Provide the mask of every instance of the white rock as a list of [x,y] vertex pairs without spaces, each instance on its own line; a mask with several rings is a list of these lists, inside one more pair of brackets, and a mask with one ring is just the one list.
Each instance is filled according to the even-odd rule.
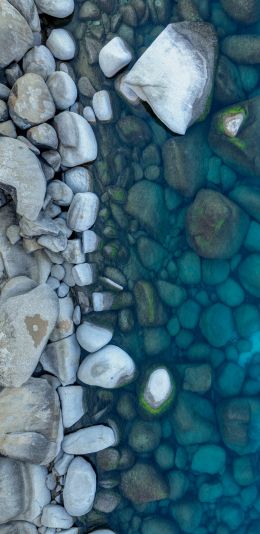
[[67,297],[59,299],[59,315],[55,327],[52,332],[50,336],[50,341],[57,341],[66,337],[70,336],[74,331],[74,326],[72,318],[74,309],[73,299],[69,295]]
[[90,253],[96,251],[98,248],[100,240],[96,233],[92,230],[85,230],[82,235],[82,248],[84,253]]
[[99,65],[105,76],[110,77],[114,76],[118,72],[124,67],[130,63],[132,59],[132,55],[126,43],[119,37],[115,37],[105,45],[101,50],[99,54]]
[[41,363],[45,371],[49,372],[58,377],[63,386],[66,386],[72,384],[76,381],[76,376],[79,365],[80,355],[80,348],[75,335],[70,336],[55,342],[48,344],[41,356]]
[[173,388],[171,378],[166,368],[158,368],[151,372],[145,387],[143,395],[145,402],[155,409],[159,408],[170,396]]
[[13,61],[19,62],[29,48],[33,45],[33,34],[28,24],[23,16],[6,0],[1,0],[0,5],[0,68],[6,67],[8,65]]
[[114,298],[114,294],[108,291],[103,291],[105,292],[93,292],[92,295],[92,300],[93,308],[95,312],[107,311],[111,309],[113,302]]
[[113,331],[108,328],[96,325],[89,322],[85,321],[77,328],[76,335],[77,339],[81,347],[85,350],[92,353],[98,351],[110,342],[113,336]]
[[124,85],[129,87],[134,93],[149,104],[154,112],[169,129],[180,134],[185,134],[187,128],[202,116],[206,108],[212,91],[213,79],[216,57],[217,40],[212,26],[208,24],[199,22],[181,22],[168,25],[147,49],[124,78]]
[[86,120],[91,123],[94,124],[96,123],[96,117],[93,108],[90,106],[85,106],[83,110],[83,115]]
[[99,204],[99,200],[98,196],[94,193],[90,192],[84,193],[76,193],[71,203],[68,211],[67,220],[68,226],[73,230],[77,232],[82,232],[92,227],[96,220],[98,214]]
[[74,455],[70,455],[65,453],[63,453],[59,459],[54,463],[54,468],[58,475],[61,476],[65,475],[67,471],[70,464],[74,457]]
[[52,97],[46,84],[42,77],[37,74],[32,73],[28,73],[18,79],[12,87],[8,101],[9,112],[12,119],[17,126],[22,129],[30,128],[31,126],[46,122],[55,115],[55,106]]
[[62,443],[62,447],[64,451],[69,454],[81,455],[82,454],[91,454],[103,450],[116,444],[117,440],[113,429],[107,426],[103,425],[94,425],[77,431],[73,433],[66,435]]
[[58,140],[57,135],[55,129],[51,125],[47,123],[42,124],[38,125],[31,128],[27,131],[27,139],[35,145],[41,149],[45,148],[52,149],[56,149],[58,145]]
[[47,85],[53,98],[55,105],[58,110],[63,110],[67,109],[72,106],[75,102],[77,98],[77,88],[75,83],[69,74],[61,71],[57,71],[50,75],[47,81]]
[[73,194],[72,190],[63,182],[61,180],[55,179],[50,182],[47,187],[47,192],[50,196],[52,200],[56,203],[61,206],[68,206],[72,203]]
[[[68,244],[66,248],[62,253],[63,258],[69,263],[75,264],[84,263],[85,261],[85,254],[83,253],[81,240],[79,239],[72,239],[68,241]],[[72,276],[71,270],[69,271],[71,272],[67,274]],[[68,283],[65,279],[63,280],[67,283]],[[66,271],[66,267],[64,263],[64,265]]]
[[66,61],[74,58],[76,51],[75,41],[70,33],[66,30],[62,28],[57,28],[52,30],[46,42],[46,45],[52,53],[55,58]]
[[36,46],[29,50],[25,55],[23,59],[23,69],[24,73],[32,73],[40,75],[45,80],[54,72],[56,67],[54,58],[52,54],[48,48],[43,45],[39,45],[41,46]]
[[111,102],[109,93],[105,90],[100,90],[102,91],[99,91],[94,94],[92,102],[94,111],[97,118],[99,120],[103,122],[108,122],[112,120],[113,116],[113,114]]
[[116,79],[115,86],[116,90],[122,95],[124,99],[132,105],[137,105],[140,101],[140,99],[135,92],[131,89],[129,85],[124,82],[125,75],[121,75]]
[[95,160],[97,156],[97,142],[93,131],[89,123],[81,116],[75,113],[67,111],[64,111],[56,116],[54,120],[54,125],[57,131],[60,143],[59,150],[61,157],[61,163],[66,167],[74,167]]
[[91,175],[88,169],[84,167],[77,167],[68,170],[64,173],[63,178],[66,184],[70,187],[74,194],[79,193],[91,192],[93,187],[93,180]]
[[74,4],[74,0],[59,0],[59,2],[56,1],[58,0],[35,0],[35,2],[40,12],[45,13],[54,17],[61,18],[63,18],[67,17],[73,13],[75,5]]
[[46,188],[46,181],[39,162],[37,158],[25,144],[15,139],[4,137],[0,139],[0,183],[2,188],[12,192],[14,188],[16,192],[15,196],[16,206],[16,210],[19,215],[23,215],[32,220],[36,219],[43,205]]
[[80,457],[76,457],[71,463],[66,476],[63,495],[65,508],[72,516],[80,516],[84,515],[90,511],[93,505],[96,491],[96,474],[90,463]]
[[224,119],[223,123],[224,129],[225,134],[230,137],[236,137],[245,119],[245,114],[241,112],[238,112],[238,113],[225,116]]
[[75,284],[81,287],[93,284],[95,277],[96,270],[94,265],[89,263],[84,263],[73,266],[72,270],[72,274],[75,281]]
[[125,351],[118,347],[113,345],[107,345],[107,346],[96,352],[86,357],[81,364],[78,371],[78,377],[83,383],[111,389],[119,387],[129,382],[134,378],[135,372],[135,365],[133,360]]
[[54,528],[69,528],[73,525],[74,521],[67,511],[61,506],[54,504],[49,504],[43,508],[41,520],[42,525],[47,527]]
[[68,386],[66,387],[58,387],[58,393],[61,401],[63,424],[65,428],[71,427],[75,423],[84,415],[83,394],[83,387],[79,386]]

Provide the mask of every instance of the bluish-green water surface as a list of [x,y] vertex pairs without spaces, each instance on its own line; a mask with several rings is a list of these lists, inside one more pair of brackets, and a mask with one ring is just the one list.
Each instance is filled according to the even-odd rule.
[[[124,290],[118,293],[112,310],[99,313],[98,320],[116,328],[112,342],[126,350],[136,362],[138,375],[133,383],[115,391],[89,388],[89,420],[113,424],[118,428],[118,445],[90,457],[98,472],[98,490],[94,510],[77,522],[88,533],[97,526],[111,528],[118,534],[235,533],[257,534],[260,530],[260,306],[260,84],[260,23],[259,2],[188,0],[181,1],[161,0],[101,0],[95,3],[96,12],[87,18],[79,14],[83,1],[79,0],[75,16],[68,26],[73,32],[78,44],[78,56],[71,66],[78,81],[82,107],[90,105],[93,92],[107,88],[112,99],[114,115],[113,123],[94,125],[99,147],[98,159],[92,166],[96,190],[102,201],[96,230],[101,238],[100,250],[90,259],[98,264],[101,279],[98,288],[107,291],[104,276],[123,286]],[[148,106],[128,104],[117,91],[114,79],[105,79],[98,65],[98,53],[103,44],[118,34],[129,44],[136,60],[168,23],[182,20],[204,20],[213,24],[219,39],[219,56],[211,111],[206,119],[190,128],[184,136],[173,135],[153,114]],[[145,373],[157,365],[165,365],[174,379],[174,396],[166,412],[156,415],[145,411],[139,403]],[[226,117],[240,115],[246,121],[236,137],[224,135]],[[76,295],[82,303],[87,302],[87,292]]]

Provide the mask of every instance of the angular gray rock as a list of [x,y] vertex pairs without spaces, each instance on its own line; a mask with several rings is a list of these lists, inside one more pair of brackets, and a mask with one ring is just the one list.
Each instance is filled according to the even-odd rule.
[[58,394],[49,383],[44,378],[32,378],[20,387],[15,387],[1,388],[0,393],[0,454],[14,459],[37,464],[47,465],[55,458],[59,444],[60,406]]
[[37,74],[32,73],[28,73],[19,78],[12,87],[8,101],[9,111],[11,117],[17,126],[22,129],[26,129],[38,124],[43,123],[54,117],[55,113],[55,106],[49,90],[43,78]]
[[33,153],[24,143],[15,139],[11,139],[6,136],[0,139],[0,187],[12,194],[15,191],[16,210],[18,214],[32,220],[36,219],[42,207],[44,200],[46,188],[46,180],[37,157]]
[[14,520],[18,520],[32,522],[38,520],[44,506],[49,503],[51,498],[50,493],[45,483],[47,474],[47,468],[29,463],[22,462],[8,458],[0,457],[0,508],[1,512],[0,519],[0,524],[4,524]]
[[0,0],[0,69],[8,65],[13,61],[19,61],[33,44],[33,34],[28,24],[23,16],[6,0]]
[[35,368],[57,320],[59,311],[58,299],[55,292],[46,284],[42,284],[26,293],[0,300],[0,328],[1,332],[0,345],[0,385],[7,387],[15,386],[19,387],[29,379]]

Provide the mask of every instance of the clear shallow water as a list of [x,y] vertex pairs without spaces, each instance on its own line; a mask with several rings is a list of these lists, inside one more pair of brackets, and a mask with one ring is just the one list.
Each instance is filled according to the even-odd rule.
[[[176,2],[168,2],[168,10],[136,27],[130,27],[105,12],[97,21],[79,21],[77,11],[69,26],[78,41],[79,57],[72,66],[78,79],[87,76],[95,90],[108,89],[113,99],[114,123],[95,127],[99,148],[98,160],[92,167],[96,190],[102,202],[96,230],[102,238],[100,251],[91,259],[99,265],[100,276],[105,275],[124,285],[124,292],[118,298],[117,310],[100,314],[100,321],[115,326],[113,342],[129,352],[137,364],[139,375],[134,383],[113,393],[92,389],[88,393],[89,412],[86,420],[113,421],[118,425],[120,438],[118,452],[101,453],[92,459],[98,471],[100,499],[97,509],[78,522],[85,532],[97,525],[107,525],[119,533],[148,534],[184,532],[224,534],[230,532],[254,534],[260,530],[259,466],[260,426],[260,320],[257,258],[241,274],[243,261],[260,251],[260,232],[257,200],[254,214],[244,223],[251,232],[249,237],[243,237],[241,249],[227,260],[207,260],[197,255],[187,242],[185,223],[186,212],[200,188],[214,190],[234,199],[234,189],[241,184],[255,189],[259,180],[237,172],[208,147],[208,133],[213,114],[223,107],[258,95],[259,66],[234,65],[234,72],[219,71],[211,113],[203,125],[193,128],[187,134],[187,158],[180,162],[181,194],[168,184],[176,185],[166,142],[174,136],[143,106],[131,107],[116,93],[113,80],[104,80],[96,62],[98,47],[113,24],[117,32],[129,42],[138,57],[169,22],[179,20]],[[170,409],[159,418],[146,418],[137,404],[142,378],[147,368],[157,363],[166,365],[176,379],[176,397]],[[155,479],[148,476],[142,487],[141,495],[127,499],[122,491],[123,474],[140,461],[156,469]],[[210,13],[206,19],[214,23],[220,39],[235,33],[259,33],[259,27],[238,25],[226,16],[218,2],[209,2]],[[80,80],[82,107],[91,103],[89,84]],[[152,487],[157,501],[145,503],[140,502]],[[139,282],[148,284],[149,296],[145,301]],[[236,191],[236,200],[246,209],[243,205],[244,193]],[[196,2],[205,16],[207,2]],[[190,182],[195,184],[192,195],[188,186]],[[106,288],[101,280],[99,288]]]

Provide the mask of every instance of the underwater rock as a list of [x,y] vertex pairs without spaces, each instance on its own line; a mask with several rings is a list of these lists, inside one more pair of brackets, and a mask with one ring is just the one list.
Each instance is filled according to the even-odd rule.
[[137,247],[138,255],[144,267],[150,270],[158,271],[161,269],[163,261],[165,260],[167,255],[167,251],[157,242],[150,238],[145,236],[140,236],[137,241]]
[[182,22],[168,25],[142,55],[124,78],[124,84],[139,97],[144,101],[148,102],[154,112],[170,130],[176,133],[185,134],[187,128],[208,112],[212,91],[217,49],[217,39],[212,25],[201,22]]
[[80,516],[84,515],[90,511],[93,505],[96,492],[96,474],[91,464],[81,457],[75,457],[69,465],[66,476],[63,494],[64,502],[64,506],[67,512],[72,516]]
[[42,284],[37,287],[25,293],[14,295],[6,299],[2,298],[0,302],[0,319],[1,329],[0,352],[0,384],[3,386],[20,386],[29,379],[35,368],[57,320],[59,310],[58,299],[54,291],[46,284]]
[[219,102],[224,105],[233,104],[244,99],[245,95],[242,84],[238,68],[234,63],[228,59],[225,55],[221,54],[219,60],[216,71],[216,75],[214,93],[214,98]]
[[[167,140],[163,147],[164,176],[169,186],[176,190],[184,197],[192,197],[204,184],[206,179],[208,168],[209,149],[205,137],[205,128],[201,125],[196,125],[188,131],[184,137],[173,137]],[[200,157],[196,157],[199,151]]]
[[177,397],[176,401],[170,414],[173,429],[176,439],[180,445],[187,446],[216,440],[217,432],[215,419],[215,415],[213,407],[209,401],[192,392],[182,391]]
[[141,386],[138,400],[140,406],[143,411],[151,415],[159,415],[165,412],[170,407],[174,400],[176,395],[176,385],[172,375],[168,369],[164,367],[157,366],[146,373],[145,379],[143,381]]
[[73,230],[77,232],[82,232],[92,227],[96,220],[98,212],[99,206],[99,198],[95,193],[89,192],[84,193],[76,193],[70,205],[67,216],[67,223],[69,227]]
[[233,319],[232,312],[230,308],[221,303],[216,303],[209,307],[204,310],[201,316],[199,325],[202,333],[209,343],[214,347],[221,347],[227,344],[235,335],[234,324]]
[[117,123],[116,127],[120,138],[126,145],[134,147],[134,146],[143,147],[148,144],[151,140],[152,134],[151,130],[148,124],[142,119],[138,117],[130,115],[125,116],[121,116]]
[[260,437],[257,429],[259,426],[260,402],[259,398],[241,397],[239,398],[226,399],[217,404],[217,415],[221,437],[227,447],[241,455],[254,453],[258,451],[260,447]]
[[72,167],[95,160],[97,156],[97,142],[93,131],[89,123],[81,116],[76,113],[67,111],[65,111],[55,116],[54,123],[58,136],[60,144],[59,145],[59,151],[61,158],[61,163],[66,167]]
[[55,105],[46,83],[40,75],[32,73],[28,73],[20,77],[12,87],[8,101],[9,112],[12,119],[17,126],[22,129],[26,129],[38,124],[43,123],[54,117],[55,113]]
[[40,378],[31,378],[27,382],[20,387],[15,387],[1,388],[0,397],[0,453],[5,456],[27,462],[46,465],[50,463],[55,457],[58,451],[59,443],[60,406],[58,397],[56,391],[48,384],[47,380]]
[[225,449],[217,445],[213,444],[207,445],[201,445],[193,455],[192,460],[191,467],[193,471],[200,473],[206,473],[212,475],[221,474],[224,472],[226,463],[226,454]]
[[242,244],[248,228],[249,223],[249,219],[242,209],[235,204],[226,197],[217,191],[202,189],[197,195],[194,201],[189,207],[187,211],[186,222],[186,227],[188,242],[198,255],[206,258],[219,259],[227,259],[232,257],[239,249]]
[[133,360],[125,351],[114,345],[108,345],[98,351],[87,356],[82,362],[79,368],[78,375],[79,380],[88,385],[94,385],[105,388],[111,389],[120,387],[132,381],[135,374],[135,365]]
[[236,63],[240,64],[249,65],[259,64],[260,62],[259,53],[260,55],[260,37],[257,35],[228,35],[222,42],[222,46],[221,48],[223,53]]
[[198,501],[194,499],[187,500],[185,499],[173,504],[172,509],[172,514],[181,529],[183,533],[193,533],[199,527],[202,517],[203,509],[201,505]]
[[136,302],[137,313],[138,319],[140,325],[145,327],[160,326],[164,325],[167,321],[167,314],[153,285],[149,282],[145,280],[139,280],[135,285],[134,289],[134,293]]
[[230,198],[235,202],[248,213],[248,214],[259,222],[260,222],[260,188],[254,185],[250,185],[238,184],[229,194]]
[[179,534],[179,530],[178,527],[172,520],[161,517],[156,516],[152,516],[150,517],[145,517],[142,522],[142,531],[141,529],[142,534],[157,534],[161,533],[166,534]]
[[231,17],[238,22],[247,24],[251,24],[260,21],[260,6],[258,0],[220,0],[223,7],[227,14]]
[[128,214],[137,219],[140,224],[140,226],[146,230],[150,236],[162,243],[163,243],[168,231],[168,216],[165,201],[163,188],[159,184],[151,182],[147,180],[141,180],[131,187],[128,193],[128,197],[125,209]]
[[253,176],[260,176],[260,158],[257,141],[258,137],[260,118],[260,96],[255,97],[255,98],[236,104],[218,112],[213,116],[209,136],[209,142],[211,147],[218,156],[228,165],[235,169],[238,173]]
[[260,254],[251,254],[245,258],[239,266],[239,277],[241,282],[243,286],[249,293],[255,297],[260,297]]
[[1,0],[0,5],[0,69],[8,65],[13,61],[19,62],[29,48],[33,47],[33,34],[30,27],[24,17],[6,0]]
[[0,505],[1,513],[0,524],[4,524],[15,519],[30,522],[39,521],[43,507],[50,502],[51,496],[49,491],[46,486],[46,477],[48,473],[47,468],[29,463],[25,462],[21,462],[8,458],[0,457],[0,478],[1,482],[0,491]]
[[120,487],[123,495],[135,504],[140,504],[162,500],[168,498],[169,492],[168,484],[163,476],[151,465],[138,462],[129,470],[122,473]]
[[34,221],[38,216],[43,204],[46,188],[46,181],[40,163],[37,158],[29,148],[23,143],[15,139],[11,139],[3,136],[0,140],[0,183],[2,188],[8,192],[12,193],[14,188],[16,193],[15,197],[16,205],[16,209],[18,214]]
[[150,452],[154,450],[159,446],[161,437],[161,428],[159,422],[148,422],[141,420],[136,419],[134,422],[129,433],[128,438],[128,442],[130,447],[137,453],[141,454]]

